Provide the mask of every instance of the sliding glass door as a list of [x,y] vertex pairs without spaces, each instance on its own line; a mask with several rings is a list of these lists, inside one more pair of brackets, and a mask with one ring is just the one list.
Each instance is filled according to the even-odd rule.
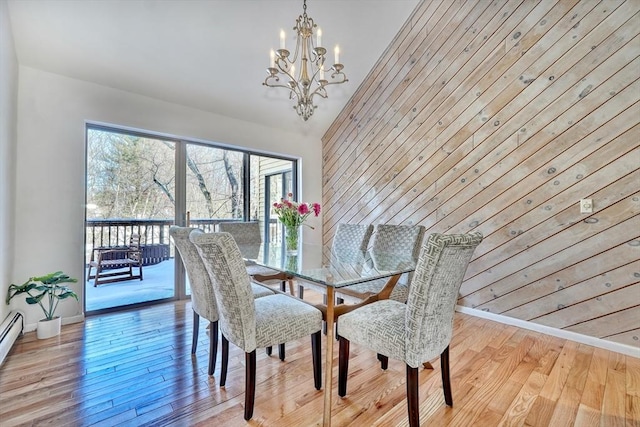
[[[220,221],[260,221],[265,249],[280,243],[284,232],[271,211],[271,204],[290,192],[295,194],[297,161],[178,139],[172,139],[89,124],[87,128],[85,253],[86,273],[85,311],[89,313],[137,304],[142,304],[188,297],[190,289],[180,258],[169,237],[169,227],[174,224],[200,228],[207,232],[213,232]],[[129,274],[127,257],[137,256],[126,250],[133,236],[140,238],[142,280]],[[97,266],[101,267],[99,284],[94,287]],[[98,262],[98,254],[109,262]]]
[[[174,264],[169,241],[168,228],[174,223],[176,190],[175,183],[175,142],[96,128],[88,128],[87,133],[86,223],[85,261],[88,267],[85,290],[86,312],[98,311],[115,307],[174,298],[175,290],[173,275]],[[142,277],[130,275],[130,263],[139,259],[141,265]],[[139,254],[130,247],[132,238],[139,239]]]
[[[241,152],[205,145],[185,143],[186,182],[185,197],[186,218],[185,223],[192,227],[200,228],[207,232],[215,232],[215,224],[221,221],[243,221],[245,217],[244,202],[245,198],[244,173],[244,159],[248,154]],[[190,296],[190,287],[187,277],[185,294]]]

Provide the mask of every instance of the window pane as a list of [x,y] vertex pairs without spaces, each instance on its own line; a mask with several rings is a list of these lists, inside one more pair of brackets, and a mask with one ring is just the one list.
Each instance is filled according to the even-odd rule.
[[[294,161],[262,156],[252,155],[250,176],[251,180],[251,220],[259,220],[263,234],[263,241],[267,244],[277,245],[282,240],[283,230],[272,210],[272,204],[278,201],[292,191],[292,171],[295,165]],[[264,223],[269,224],[266,228]]]
[[244,197],[242,184],[243,170],[243,153],[202,145],[188,144],[187,149],[187,172],[186,205],[192,221],[197,225],[197,219],[236,219],[241,220],[243,216],[243,203]]

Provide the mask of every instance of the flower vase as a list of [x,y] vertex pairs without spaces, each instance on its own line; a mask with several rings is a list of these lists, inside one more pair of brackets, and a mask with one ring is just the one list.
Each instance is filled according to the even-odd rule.
[[299,231],[299,226],[293,226],[285,225],[285,246],[287,255],[297,255],[298,251]]
[[298,256],[296,255],[286,255],[285,262],[284,268],[288,271],[294,272],[298,271]]

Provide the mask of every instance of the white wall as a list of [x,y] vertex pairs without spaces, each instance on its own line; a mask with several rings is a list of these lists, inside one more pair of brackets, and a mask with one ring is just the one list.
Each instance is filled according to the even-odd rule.
[[[14,280],[24,280],[30,276],[61,270],[78,279],[83,277],[85,150],[85,122],[90,121],[110,124],[250,148],[264,151],[302,157],[302,196],[305,201],[321,201],[321,142],[308,140],[301,136],[180,106],[126,92],[49,73],[20,65],[19,73],[16,213],[16,230],[20,231],[15,247]],[[81,315],[82,304],[64,301],[58,313],[67,318]],[[316,231],[305,230],[307,241],[321,242],[321,220],[315,219]],[[36,324],[39,312],[30,310],[27,314],[27,324]],[[82,282],[74,287],[82,295]]]
[[18,65],[6,0],[0,0],[0,322],[6,317],[10,309],[4,302],[7,290],[12,278],[12,266],[14,258],[14,250],[15,236],[14,231],[15,219],[14,212],[16,171],[15,167],[16,153],[16,121],[18,78]]

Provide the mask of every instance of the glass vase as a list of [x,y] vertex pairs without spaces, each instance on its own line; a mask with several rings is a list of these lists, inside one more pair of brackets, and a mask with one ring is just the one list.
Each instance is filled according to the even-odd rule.
[[299,226],[295,226],[285,225],[285,247],[287,255],[295,255],[298,253],[299,233]]

